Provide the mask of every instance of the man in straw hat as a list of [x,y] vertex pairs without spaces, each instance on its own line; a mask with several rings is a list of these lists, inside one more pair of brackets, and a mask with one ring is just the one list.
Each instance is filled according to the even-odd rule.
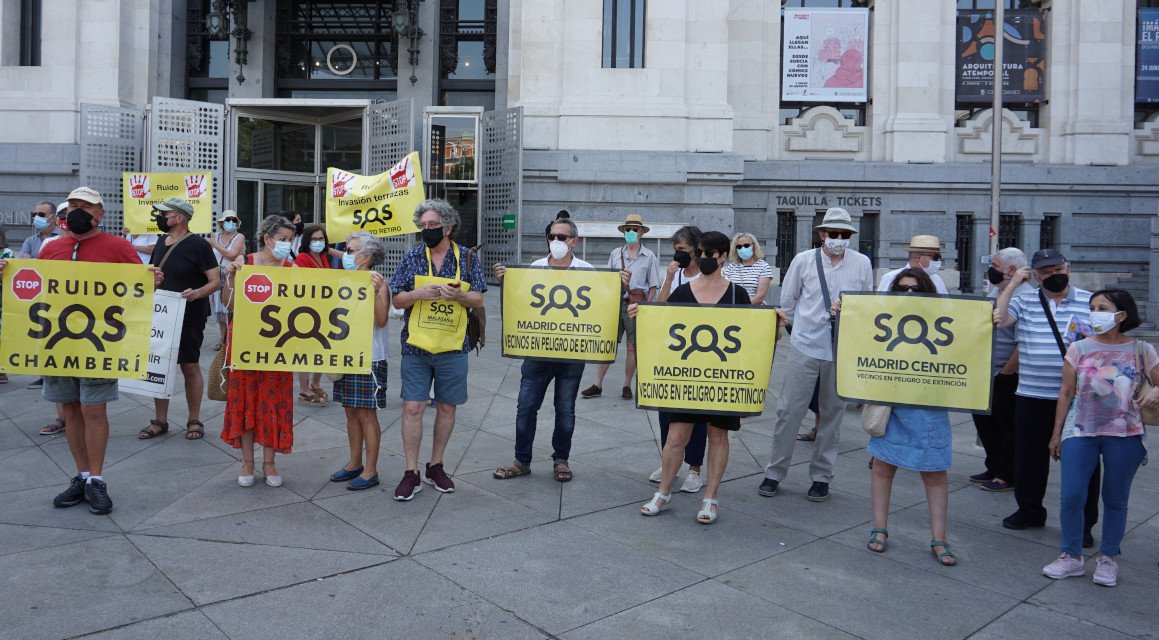
[[[659,262],[655,253],[642,245],[642,238],[649,230],[639,214],[628,214],[624,223],[617,228],[624,236],[626,244],[612,251],[607,264],[609,268],[621,271],[621,277],[630,278],[622,297],[620,313],[620,336],[627,334],[627,347],[625,377],[621,397],[626,400],[632,398],[631,387],[636,368],[635,335],[635,320],[626,316],[630,296],[633,302],[638,302],[640,296],[649,301],[653,300],[660,282],[659,271]],[[596,381],[580,393],[583,398],[590,399],[601,395],[605,376],[610,364],[598,364],[596,370]]]
[[819,502],[827,499],[838,451],[838,436],[846,405],[836,394],[833,316],[829,307],[844,292],[873,290],[873,275],[869,259],[850,247],[852,237],[857,231],[844,208],[829,208],[815,229],[823,243],[820,248],[807,250],[796,255],[786,273],[782,286],[780,313],[792,323],[791,346],[786,365],[787,372],[778,404],[771,457],[758,490],[762,496],[774,496],[788,471],[797,434],[808,407],[815,383],[820,379],[818,398],[821,418],[809,473],[812,483],[807,495],[810,501]]
[[907,250],[909,254],[909,261],[906,266],[886,273],[882,278],[878,286],[877,291],[888,291],[899,273],[907,268],[914,268],[922,270],[931,278],[938,294],[948,294],[948,290],[942,278],[937,274],[941,266],[941,244],[938,236],[928,235],[918,235],[912,237]]

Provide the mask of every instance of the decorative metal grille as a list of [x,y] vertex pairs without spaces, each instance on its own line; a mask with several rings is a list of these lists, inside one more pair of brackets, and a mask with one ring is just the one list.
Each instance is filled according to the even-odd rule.
[[220,211],[223,197],[224,127],[224,106],[219,104],[157,97],[152,101],[150,153],[150,165],[153,171],[179,172],[184,171],[210,171],[212,175],[212,200],[214,212]]
[[[365,125],[366,137],[366,154],[367,172],[372,175],[382,173],[415,149],[413,133],[413,103],[411,99],[374,103],[367,108]],[[378,269],[386,278],[391,276],[405,253],[412,245],[414,237],[409,234],[384,238],[386,249],[386,260]],[[412,215],[409,211],[400,214]]]
[[795,240],[796,228],[796,218],[793,211],[778,211],[777,215],[776,248],[777,246],[776,266],[780,271],[780,275],[782,280],[796,252]]
[[484,31],[484,46],[483,57],[486,70],[491,73],[495,73],[496,69],[497,47],[497,33],[498,11],[497,0],[485,0]]
[[[484,112],[481,119],[482,140],[481,149],[480,192],[482,215],[482,239],[486,246],[482,253],[486,274],[491,274],[494,263],[521,264],[520,229],[521,216],[522,152],[522,107],[514,107],[510,109]],[[516,222],[515,230],[503,228],[504,215],[514,215]]]
[[973,242],[974,224],[974,216],[969,214],[961,214],[956,217],[956,228],[955,247],[960,275],[960,290],[964,293],[974,292],[972,275],[974,260]]
[[1018,214],[1001,214],[999,218],[998,241],[998,248],[1015,247],[1021,248],[1022,243],[1021,232],[1021,216]]
[[123,222],[122,173],[141,170],[144,126],[144,111],[139,109],[111,107],[82,103],[80,123],[80,184],[89,186],[101,193],[105,211],[103,225],[106,229],[119,231]]

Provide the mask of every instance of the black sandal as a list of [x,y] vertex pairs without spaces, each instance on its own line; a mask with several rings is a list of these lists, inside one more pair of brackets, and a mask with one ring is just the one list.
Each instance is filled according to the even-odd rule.
[[[193,440],[202,439],[204,436],[204,425],[201,421],[194,419],[187,422],[187,431],[184,437],[188,440]],[[194,428],[193,425],[197,425],[197,428]]]
[[[151,439],[167,433],[169,429],[169,426],[167,422],[161,422],[155,419],[149,420],[149,425],[138,432],[137,438],[141,440]],[[154,427],[158,427],[160,430],[154,430]]]

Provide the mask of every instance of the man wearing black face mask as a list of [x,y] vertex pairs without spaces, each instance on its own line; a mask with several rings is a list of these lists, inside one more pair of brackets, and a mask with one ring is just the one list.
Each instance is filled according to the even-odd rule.
[[[1019,510],[1003,520],[1003,526],[1010,529],[1040,528],[1045,526],[1047,512],[1043,505],[1049,472],[1049,441],[1052,434],[1057,402],[1062,383],[1063,356],[1069,343],[1066,339],[1067,324],[1073,319],[1089,326],[1089,304],[1092,293],[1069,284],[1070,266],[1064,255],[1054,249],[1043,249],[1033,255],[1030,266],[1017,269],[998,298],[993,320],[999,329],[1015,325],[1018,348],[1018,382],[1015,401],[1015,438],[1014,491]],[[1097,520],[1100,471],[1097,467],[1092,475],[1086,507],[1086,530],[1083,547],[1094,545],[1091,530]],[[1041,285],[1041,290],[1014,295],[1018,287],[1034,274]]]
[[[990,415],[974,414],[973,419],[979,438],[986,453],[984,472],[970,476],[970,481],[978,483],[982,491],[1001,492],[1013,489],[1015,413],[1015,393],[1018,383],[1018,355],[1016,349],[1015,327],[1010,326],[995,331],[992,364],[992,411]],[[1013,289],[1012,297],[1033,292],[1035,287],[1026,282],[1013,287],[1011,278],[1017,270],[1028,265],[1025,254],[1017,248],[1009,247],[1000,251],[992,257],[987,277],[991,283],[990,297],[996,299],[1004,290]]]

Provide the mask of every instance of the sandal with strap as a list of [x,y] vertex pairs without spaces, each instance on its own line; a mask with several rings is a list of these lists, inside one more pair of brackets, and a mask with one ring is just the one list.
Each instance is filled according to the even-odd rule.
[[696,517],[697,522],[704,524],[712,524],[717,520],[718,514],[718,510],[711,510],[711,507],[719,507],[718,499],[702,498],[703,507],[698,513]]
[[573,474],[566,460],[556,460],[553,465],[553,469],[554,479],[559,482],[564,483],[568,482],[573,479]]
[[[878,553],[882,553],[886,550],[887,540],[889,535],[887,530],[883,528],[869,528],[870,539],[866,547],[871,551]],[[877,548],[873,546],[877,544]]]
[[531,474],[529,466],[521,464],[516,460],[504,467],[498,468],[493,474],[494,479],[509,479]]
[[[139,431],[136,437],[141,440],[151,439],[167,433],[169,429],[168,423],[153,419],[149,421],[149,425]],[[153,429],[157,426],[157,430]]]
[[[940,540],[931,540],[930,545],[932,552],[942,566],[956,566],[957,562],[956,555],[951,551],[951,546],[948,542]],[[934,549],[940,545],[944,550],[940,553]]]
[[[647,516],[654,516],[669,508],[671,500],[671,494],[663,494],[656,492],[651,500],[641,508],[641,514]],[[664,500],[663,504],[658,503],[659,500]]]
[[54,435],[64,431],[66,426],[64,419],[58,417],[52,422],[43,427],[38,431],[39,435]]
[[[196,440],[204,438],[204,424],[199,420],[194,419],[187,422],[187,431],[184,437],[188,440]],[[197,424],[197,428],[193,427]]]

